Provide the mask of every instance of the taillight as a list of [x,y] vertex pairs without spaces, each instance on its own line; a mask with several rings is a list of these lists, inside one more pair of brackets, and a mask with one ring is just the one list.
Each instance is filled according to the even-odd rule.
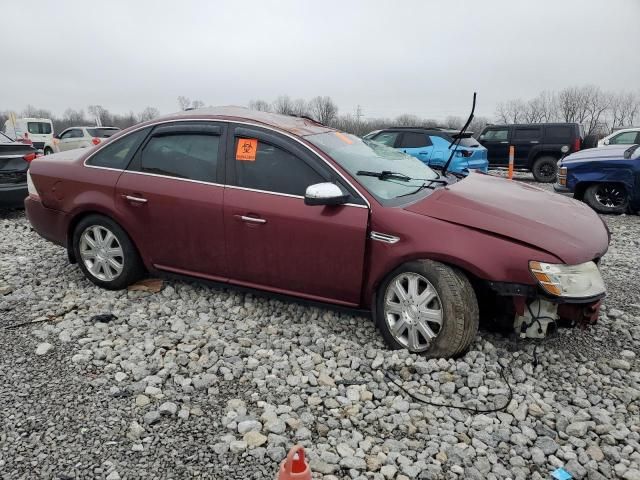
[[92,142],[94,145],[98,145],[101,141],[100,138],[94,137],[93,139],[92,137]]
[[31,152],[31,153],[26,154],[22,157],[26,162],[30,162],[34,160],[36,158],[40,156],[39,154],[35,152]]
[[574,151],[579,151],[581,148],[581,139],[582,138],[578,137],[574,140]]

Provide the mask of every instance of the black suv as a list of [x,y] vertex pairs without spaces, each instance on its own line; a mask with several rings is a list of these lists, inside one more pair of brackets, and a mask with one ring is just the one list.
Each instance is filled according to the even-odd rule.
[[556,180],[557,162],[561,157],[579,150],[583,147],[584,134],[582,126],[577,123],[540,123],[532,124],[490,125],[485,127],[478,138],[479,142],[488,149],[488,158],[490,167],[508,167],[509,148],[512,144],[515,148],[514,157],[514,165],[516,169],[532,171],[535,181],[549,183]]

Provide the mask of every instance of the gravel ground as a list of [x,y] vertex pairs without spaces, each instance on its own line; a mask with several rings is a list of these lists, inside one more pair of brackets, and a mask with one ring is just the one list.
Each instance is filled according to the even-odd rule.
[[[386,349],[370,320],[341,313],[197,284],[166,281],[162,292],[104,291],[87,282],[77,267],[68,265],[64,250],[45,241],[31,230],[21,211],[0,211],[0,325],[4,346],[0,354],[0,478],[215,478],[226,479],[273,478],[288,448],[297,441],[307,448],[315,478],[408,479],[548,479],[552,470],[563,465],[575,478],[640,480],[640,346],[640,216],[605,217],[613,234],[611,247],[601,266],[610,291],[599,323],[588,331],[564,330],[536,345],[481,331],[470,352],[458,361],[433,360]],[[427,396],[432,402],[483,408],[504,406],[510,391],[500,375],[503,368],[514,395],[505,412],[480,414],[419,403],[392,385],[383,372],[390,372],[405,389]],[[95,314],[112,313],[118,318],[104,323],[90,319]],[[5,327],[36,319],[48,321],[11,329]]]

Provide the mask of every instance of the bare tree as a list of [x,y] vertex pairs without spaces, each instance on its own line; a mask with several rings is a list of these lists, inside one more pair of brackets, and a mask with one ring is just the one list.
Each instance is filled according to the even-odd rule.
[[202,108],[206,105],[205,104],[202,100],[194,100],[191,104],[191,108],[195,109]]
[[420,119],[416,115],[408,114],[403,114],[395,118],[394,124],[397,126],[416,126],[420,125]]
[[303,99],[297,99],[293,102],[292,113],[293,115],[300,116],[309,116],[310,112],[309,111],[309,106],[305,100]]
[[290,97],[286,95],[282,95],[277,98],[273,103],[273,110],[277,113],[288,115],[292,114],[294,110],[294,105]]
[[611,96],[610,114],[612,127],[616,127],[631,126],[635,125],[636,119],[640,117],[640,95],[629,92],[624,92]]
[[47,118],[51,119],[52,115],[51,111],[44,109],[40,109],[35,107],[31,105],[27,105],[23,111],[21,115],[25,117],[38,118]]
[[113,122],[110,122],[110,115],[107,109],[99,105],[90,105],[88,108],[88,112],[95,117],[96,124],[101,125],[108,125]]
[[148,106],[143,111],[138,114],[137,118],[139,122],[143,122],[151,120],[158,117],[160,114],[159,110],[157,108]]
[[268,112],[272,112],[272,105],[267,102],[263,100],[251,100],[249,103],[249,108],[253,110]]
[[463,126],[465,122],[460,117],[456,116],[449,116],[445,119],[444,126],[445,126],[449,128],[458,129],[459,129]]
[[190,99],[188,97],[182,96],[178,96],[177,99],[180,110],[185,110],[190,107],[191,103]]
[[338,107],[329,96],[316,96],[309,103],[309,109],[312,117],[321,124],[330,125],[337,115],[338,113]]

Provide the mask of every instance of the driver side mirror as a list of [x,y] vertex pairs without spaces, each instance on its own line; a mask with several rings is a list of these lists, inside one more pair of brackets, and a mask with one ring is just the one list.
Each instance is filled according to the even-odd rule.
[[604,145],[608,145],[610,144],[610,140],[609,139],[605,139],[603,142]]
[[483,134],[478,137],[479,140],[483,140],[485,139],[485,135]]
[[304,200],[306,205],[314,206],[321,205],[341,205],[347,203],[350,194],[345,194],[335,183],[325,182],[327,183],[322,183],[311,185],[306,189]]

